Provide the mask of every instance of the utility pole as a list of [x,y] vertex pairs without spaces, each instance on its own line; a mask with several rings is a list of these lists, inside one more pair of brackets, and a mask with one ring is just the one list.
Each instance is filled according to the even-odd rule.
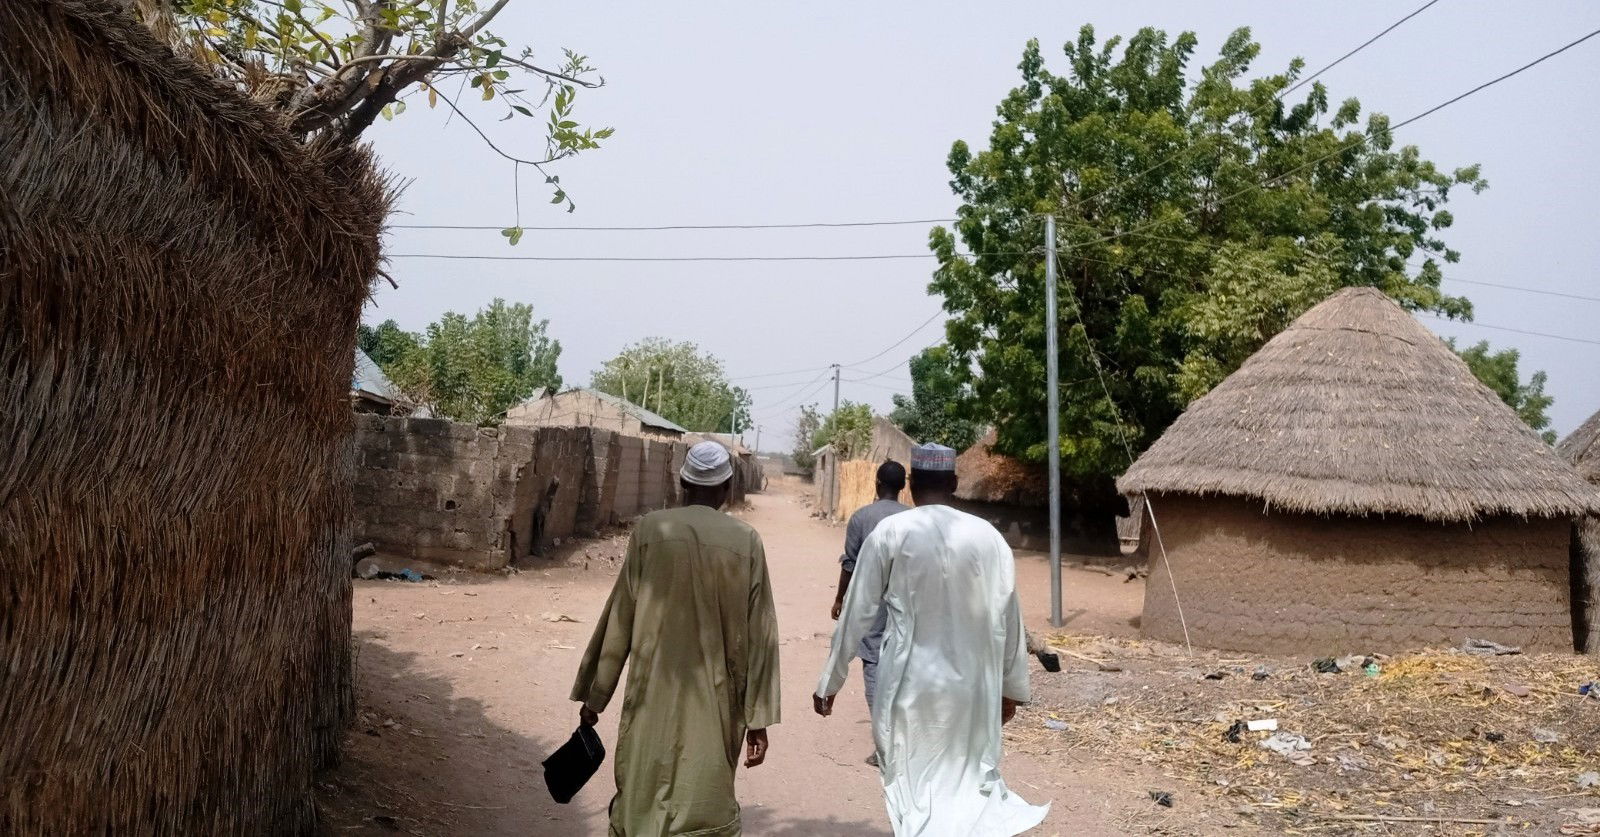
[[837,364],[833,364],[834,376],[834,391],[833,408],[834,412],[838,412],[840,401],[840,366]]
[[1047,419],[1051,592],[1051,624],[1057,627],[1063,626],[1062,576],[1060,548],[1060,446],[1058,368],[1058,327],[1059,311],[1057,297],[1057,248],[1055,220],[1052,214],[1045,217],[1046,287],[1046,315]]
[[760,451],[761,428],[759,424],[755,428],[756,434],[755,453],[759,455]]

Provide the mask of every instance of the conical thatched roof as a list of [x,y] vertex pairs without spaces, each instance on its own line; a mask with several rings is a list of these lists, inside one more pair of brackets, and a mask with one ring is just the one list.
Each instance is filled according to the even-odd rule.
[[1574,466],[1585,479],[1600,486],[1600,412],[1596,412],[1576,430],[1557,445],[1557,453]]
[[1164,492],[1229,495],[1261,499],[1272,507],[1299,512],[1367,515],[1402,514],[1440,521],[1469,521],[1483,516],[1575,517],[1600,506],[1600,497],[1491,391],[1477,380],[1462,359],[1387,296],[1372,288],[1346,288],[1308,311],[1186,411],[1118,482],[1123,493]]

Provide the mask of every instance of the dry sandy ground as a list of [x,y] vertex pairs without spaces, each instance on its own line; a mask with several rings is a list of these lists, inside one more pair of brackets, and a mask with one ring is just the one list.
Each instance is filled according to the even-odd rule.
[[[606,805],[614,790],[609,763],[570,806],[553,804],[543,785],[539,763],[573,731],[578,713],[566,696],[584,646],[614,578],[620,538],[582,546],[569,566],[503,577],[455,576],[433,583],[358,581],[354,592],[360,719],[350,735],[343,766],[322,779],[324,823],[331,834],[524,835],[604,835]],[[782,633],[783,723],[773,729],[768,763],[739,775],[746,834],[809,837],[889,834],[876,772],[862,762],[872,745],[857,675],[826,720],[811,712],[810,699],[834,624],[828,616],[844,529],[811,518],[798,496],[780,493],[754,496],[752,508],[741,513],[765,538]],[[1030,801],[1052,801],[1055,807],[1039,835],[1094,835],[1209,832],[1203,811],[1184,811],[1185,823],[1151,804],[1145,791],[1161,782],[1136,767],[1105,766],[1073,753],[1010,754],[1002,767],[1009,784]],[[1143,586],[1101,573],[1069,569],[1067,617],[1072,631],[1116,636],[1136,634]],[[1032,628],[1045,631],[1049,602],[1048,567],[1039,555],[1020,555],[1019,582]],[[1039,729],[1044,717],[1024,709],[1010,730]],[[601,736],[615,741],[615,712],[602,717]],[[1035,679],[1071,676],[1046,674],[1035,665]],[[576,622],[548,621],[559,614]]]

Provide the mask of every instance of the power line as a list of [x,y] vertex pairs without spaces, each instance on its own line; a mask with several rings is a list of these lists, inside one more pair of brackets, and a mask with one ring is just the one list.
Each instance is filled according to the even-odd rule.
[[802,407],[808,402],[812,401],[832,383],[830,378],[819,383],[797,399],[781,403],[758,411],[760,415],[770,416],[776,413],[797,407]]
[[[872,362],[902,345],[945,313],[941,309],[897,341],[871,357],[849,364],[845,364],[840,368],[853,368]],[[774,377],[831,371],[832,365],[825,367],[815,367],[787,372],[766,373],[729,379],[730,381],[745,380],[768,377]],[[748,392],[792,386],[792,383],[786,383],[748,388]]]
[[[958,219],[949,218],[830,222],[771,223],[759,224],[699,224],[592,226],[520,226],[523,231],[672,231],[695,230],[750,230],[773,229],[846,228],[954,223]],[[394,224],[388,226],[393,229],[444,230],[491,230],[496,231],[514,227],[502,225]]]
[[1454,276],[1441,276],[1444,280],[1496,288],[1549,296],[1594,302],[1600,302],[1600,297],[1540,289],[1522,286],[1459,278]]
[[792,375],[806,374],[828,369],[832,367],[810,367],[810,368],[781,372],[765,373],[728,378],[729,382],[774,377],[782,377]]
[[1371,38],[1320,69],[1311,75],[1285,90],[1275,98],[1279,100],[1283,97],[1299,89],[1375,43],[1399,27],[1433,6],[1441,0],[1432,0],[1424,4],[1378,33]]
[[[1599,35],[1600,29],[1596,29],[1579,38],[1514,69],[1394,125],[1381,128],[1382,133],[1392,133],[1434,114],[1475,94],[1516,76]],[[1350,143],[1259,183],[1253,184],[1219,199],[1208,208],[1220,207],[1246,194],[1263,189],[1320,163],[1365,144],[1376,136],[1368,132]],[[1112,234],[1079,244],[1085,246],[1110,241],[1141,232],[1162,222],[1158,219],[1149,221],[1130,230]],[[1190,217],[1208,206],[1198,206],[1183,213],[1183,217]]]
[[[755,392],[776,389],[792,388],[796,386],[795,382],[789,380],[789,382],[744,388],[748,392]],[[816,377],[798,384],[802,387],[814,382]],[[831,366],[823,370],[825,372],[831,370]]]
[[[1469,279],[1440,273],[1441,280],[1548,296],[1594,302],[1600,302],[1600,297],[1508,284]],[[1191,275],[1147,266],[1126,264],[1074,254],[1067,257],[1076,261],[1084,261],[1130,271],[1170,276],[1185,279],[1192,278]],[[1159,240],[1176,241],[1204,246],[1219,251],[1225,246],[1196,240],[1183,241],[1159,236],[1151,236]],[[1139,232],[1134,234],[1146,237],[1150,234]]]
[[[754,256],[534,256],[412,253],[387,254],[387,259],[424,259],[551,262],[815,262],[906,260],[937,258],[938,254],[930,252],[913,254],[825,255]],[[957,253],[958,258],[971,258],[983,256],[1014,256],[1027,255],[1022,252],[998,253]]]
[[[1361,44],[1290,87],[1273,96],[1271,102],[1255,110],[1247,112],[1246,116],[1253,118],[1261,116],[1271,106],[1280,103],[1284,97],[1306,85],[1373,44],[1397,28],[1436,4],[1440,0],[1431,0]],[[1193,154],[1197,146],[1190,146],[1129,178],[1112,184],[1082,200],[1076,201],[1068,210],[1078,210],[1127,185],[1138,182],[1148,175],[1165,167],[1173,162]]]
[[905,394],[906,388],[868,382],[858,381],[848,382],[855,383],[863,386],[870,387],[891,392],[898,394]]
[[1600,346],[1600,340],[1581,338],[1490,324],[1472,320],[1453,320],[1447,317],[1429,312],[1428,315],[1434,318],[1451,322],[1493,330],[1548,338],[1570,342]]
[[863,360],[850,364],[845,364],[842,368],[854,368],[864,365],[880,358],[902,345],[946,313],[941,309],[931,316],[925,321],[892,345],[872,356]]

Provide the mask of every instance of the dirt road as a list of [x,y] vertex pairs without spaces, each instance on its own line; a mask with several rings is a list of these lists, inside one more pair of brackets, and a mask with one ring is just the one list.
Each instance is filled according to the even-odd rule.
[[[591,549],[587,569],[580,551],[575,566],[494,578],[462,576],[435,583],[357,582],[355,603],[361,719],[350,736],[344,764],[321,787],[325,818],[332,834],[604,835],[606,805],[614,790],[609,763],[570,806],[554,805],[544,788],[538,763],[571,733],[578,715],[567,694],[582,651],[616,574],[606,556],[619,553],[616,540]],[[782,639],[783,722],[771,732],[771,752],[765,766],[740,772],[738,788],[747,834],[819,837],[888,834],[876,770],[862,763],[872,744],[857,672],[827,720],[812,713],[809,700],[834,626],[829,614],[844,529],[812,519],[796,496],[778,493],[752,496],[752,508],[740,514],[763,534],[774,584]],[[1011,754],[1001,767],[1010,785],[1030,801],[1054,801],[1041,835],[1118,835],[1137,799],[1126,780],[1068,754],[1052,754],[1047,765],[1032,756]],[[1132,634],[1140,605],[1139,587],[1096,572],[1072,572],[1071,628],[1105,634]],[[1037,556],[1019,556],[1019,582],[1031,625],[1042,630],[1048,607],[1048,569]],[[608,742],[615,741],[616,712],[603,715],[601,734]],[[1043,719],[1025,710],[1013,724],[1039,727]]]

